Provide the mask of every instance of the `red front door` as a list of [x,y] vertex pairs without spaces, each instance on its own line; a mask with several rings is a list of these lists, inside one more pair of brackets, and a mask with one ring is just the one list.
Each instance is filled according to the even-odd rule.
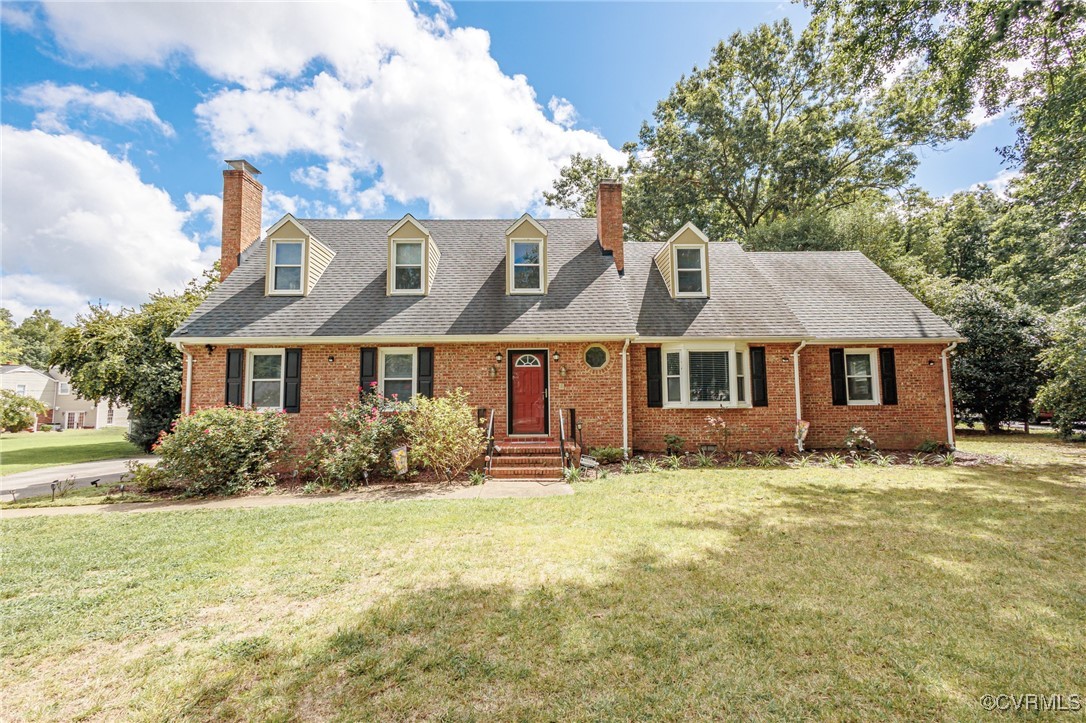
[[513,352],[510,356],[511,371],[510,430],[511,434],[543,434],[547,433],[545,352]]

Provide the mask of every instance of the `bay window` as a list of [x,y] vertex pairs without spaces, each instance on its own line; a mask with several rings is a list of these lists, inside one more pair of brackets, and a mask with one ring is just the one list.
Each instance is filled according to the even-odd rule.
[[678,407],[711,408],[746,406],[749,394],[747,387],[748,381],[744,365],[745,347],[737,348],[735,344],[704,344],[692,343],[680,345],[663,345],[662,352],[664,356],[663,393],[665,407]]

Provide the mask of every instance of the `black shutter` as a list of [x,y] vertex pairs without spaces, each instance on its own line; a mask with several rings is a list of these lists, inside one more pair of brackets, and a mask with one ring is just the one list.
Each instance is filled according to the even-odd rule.
[[749,351],[751,382],[751,402],[753,407],[763,407],[768,406],[765,347],[751,347]]
[[433,398],[433,380],[434,372],[433,367],[434,351],[434,347],[419,347],[417,351],[417,392],[419,396]]
[[847,405],[846,379],[844,349],[840,348],[832,348],[829,350],[832,397],[832,401],[833,405],[838,406]]
[[228,349],[226,359],[225,404],[235,406],[242,406],[243,402],[244,372],[244,349]]
[[658,408],[663,406],[662,378],[661,352],[660,348],[651,347],[646,349],[647,401],[647,406],[651,408]]
[[377,382],[377,347],[362,347],[360,350],[360,379],[359,383],[360,389],[359,394],[360,398],[365,394],[370,393]]
[[879,348],[879,361],[881,377],[882,404],[895,405],[898,403],[896,379],[896,370],[894,348]]
[[284,411],[290,413],[300,412],[300,391],[302,350],[298,348],[285,350],[284,398]]

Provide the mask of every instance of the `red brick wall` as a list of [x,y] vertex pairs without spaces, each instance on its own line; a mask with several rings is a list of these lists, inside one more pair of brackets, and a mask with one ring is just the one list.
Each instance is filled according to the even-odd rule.
[[913,449],[926,440],[946,442],[946,422],[942,372],[940,355],[945,346],[936,344],[894,345],[898,398],[898,405],[854,406],[833,406],[829,365],[829,345],[809,345],[801,353],[801,386],[804,418],[811,422],[807,440],[807,447],[841,447],[848,429],[852,425],[863,426],[881,449]]
[[[622,445],[620,343],[600,343],[608,352],[608,362],[602,369],[593,370],[584,363],[584,352],[588,343],[563,343],[530,345],[488,344],[435,344],[434,387],[436,395],[459,386],[469,392],[472,406],[496,409],[495,428],[498,437],[506,434],[506,404],[507,365],[510,349],[547,349],[549,357],[556,351],[561,355],[558,363],[549,358],[551,434],[557,436],[559,428],[558,409],[576,408],[586,446]],[[303,345],[301,413],[288,415],[297,434],[307,436],[324,425],[326,414],[336,406],[357,399],[360,357],[358,345]],[[226,346],[218,345],[209,356],[204,346],[191,346],[186,349],[193,354],[192,410],[223,405],[225,396]],[[504,357],[501,365],[495,364],[495,354],[500,351]],[[492,365],[496,373],[490,376]]]
[[[584,364],[585,343],[522,345],[496,344],[435,344],[435,394],[460,386],[470,393],[473,406],[496,409],[496,434],[505,435],[507,366],[510,349],[547,349],[549,354],[560,353],[560,361],[549,360],[551,435],[558,434],[558,409],[576,408],[586,447],[622,445],[621,382],[621,342],[607,342],[608,364],[598,371]],[[912,449],[927,439],[945,442],[945,413],[940,359],[941,345],[900,345],[895,347],[899,404],[865,407],[831,405],[828,346],[807,346],[800,354],[803,415],[812,424],[806,444],[810,448],[840,448],[849,425],[864,425],[880,447],[887,449]],[[769,406],[743,409],[648,409],[645,354],[646,344],[631,344],[629,368],[630,442],[635,450],[662,451],[664,434],[677,434],[686,438],[688,450],[703,442],[716,442],[706,430],[706,416],[723,417],[734,429],[729,444],[735,450],[793,449],[795,409],[791,354],[796,344],[765,344]],[[357,398],[359,351],[358,345],[303,345],[302,412],[289,416],[297,435],[307,436],[322,426],[327,413],[336,406]],[[204,346],[187,347],[193,355],[192,409],[223,405],[225,390],[226,346],[218,345],[209,356]],[[493,359],[499,350],[504,358],[499,366]]]
[[597,198],[597,219],[598,239],[602,247],[606,250],[612,251],[616,269],[621,272],[624,267],[624,230],[623,226],[622,185],[619,181],[603,181],[599,184]]
[[733,431],[728,441],[732,449],[757,450],[791,449],[794,442],[795,413],[793,367],[790,355],[797,344],[766,344],[766,355],[768,406],[730,409],[701,409],[648,408],[647,403],[647,390],[645,348],[661,345],[631,344],[630,381],[631,442],[635,450],[663,451],[665,434],[678,434],[686,439],[686,449],[693,451],[702,443],[718,443],[718,439],[708,432],[706,421],[707,416],[723,417]]
[[224,182],[222,218],[222,243],[220,267],[220,279],[225,279],[237,266],[237,256],[261,236],[262,228],[262,196],[263,186],[247,172],[240,170],[223,170]]

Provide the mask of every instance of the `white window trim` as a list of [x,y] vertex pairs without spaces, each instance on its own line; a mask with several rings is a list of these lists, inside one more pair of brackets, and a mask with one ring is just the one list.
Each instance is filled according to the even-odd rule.
[[[675,293],[675,297],[686,298],[703,298],[707,296],[707,286],[708,282],[707,273],[707,254],[704,246],[695,244],[674,244],[672,247],[672,267],[674,275]],[[681,292],[679,289],[679,274],[680,270],[678,264],[677,256],[680,249],[696,249],[699,253],[701,277],[701,291],[697,292]]]
[[[252,408],[258,411],[282,411],[284,407],[285,367],[285,348],[260,348],[246,350],[246,367],[244,395],[244,408]],[[280,385],[279,402],[279,407],[253,407],[252,395],[253,373],[253,357],[257,355],[266,356],[276,355],[280,356],[281,360],[279,381]],[[266,378],[259,381],[271,381]]]
[[[539,294],[544,293],[546,267],[544,262],[545,242],[542,238],[510,238],[509,243],[509,288],[511,294]],[[516,272],[517,265],[528,266],[533,264],[515,264],[515,247],[517,243],[533,243],[538,245],[539,249],[539,286],[530,288],[516,288]]]
[[15,390],[16,395],[21,396],[28,396],[27,389],[27,384],[17,384]]
[[[750,372],[747,368],[749,364],[749,348],[743,344],[708,342],[688,342],[680,344],[664,344],[661,348],[661,391],[664,408],[684,408],[707,409],[732,408],[751,408]],[[694,402],[689,400],[689,351],[725,351],[729,353],[729,389],[730,401],[725,402],[713,401],[700,401]],[[680,353],[680,402],[669,402],[667,395],[667,381],[668,377],[666,363],[667,353]],[[735,365],[735,355],[736,351],[744,353],[745,366],[744,393],[746,402],[738,402],[738,384]]]
[[[384,396],[385,380],[385,355],[390,354],[396,355],[403,354],[410,354],[412,358],[411,385],[411,396],[410,400],[396,400],[401,401],[413,402],[418,393],[417,384],[418,364],[417,347],[380,347],[378,357],[378,390]],[[402,381],[403,377],[393,377],[392,380]]]
[[[392,277],[390,281],[390,295],[424,295],[426,291],[427,275],[427,243],[425,238],[397,238],[392,240],[390,264]],[[396,246],[401,243],[418,244],[421,250],[421,266],[420,287],[416,289],[399,289],[396,285],[396,271],[398,267],[396,260]]]
[[[308,277],[307,267],[308,263],[308,245],[305,238],[279,238],[271,241],[271,247],[269,251],[268,268],[268,295],[291,296],[303,296],[306,292]],[[300,269],[300,288],[296,290],[279,290],[275,288],[275,271],[278,266],[275,262],[275,256],[276,246],[281,243],[289,243],[300,244],[302,249]],[[286,264],[281,266],[292,268],[296,266]]]
[[71,394],[71,390],[70,383],[58,383],[58,394],[66,396]]
[[[881,380],[880,370],[878,366],[878,358],[877,349],[873,348],[844,348],[845,384],[847,406],[876,406],[880,404]],[[848,391],[848,381],[849,377],[847,357],[850,355],[868,355],[870,360],[872,395],[872,400],[851,400]]]

